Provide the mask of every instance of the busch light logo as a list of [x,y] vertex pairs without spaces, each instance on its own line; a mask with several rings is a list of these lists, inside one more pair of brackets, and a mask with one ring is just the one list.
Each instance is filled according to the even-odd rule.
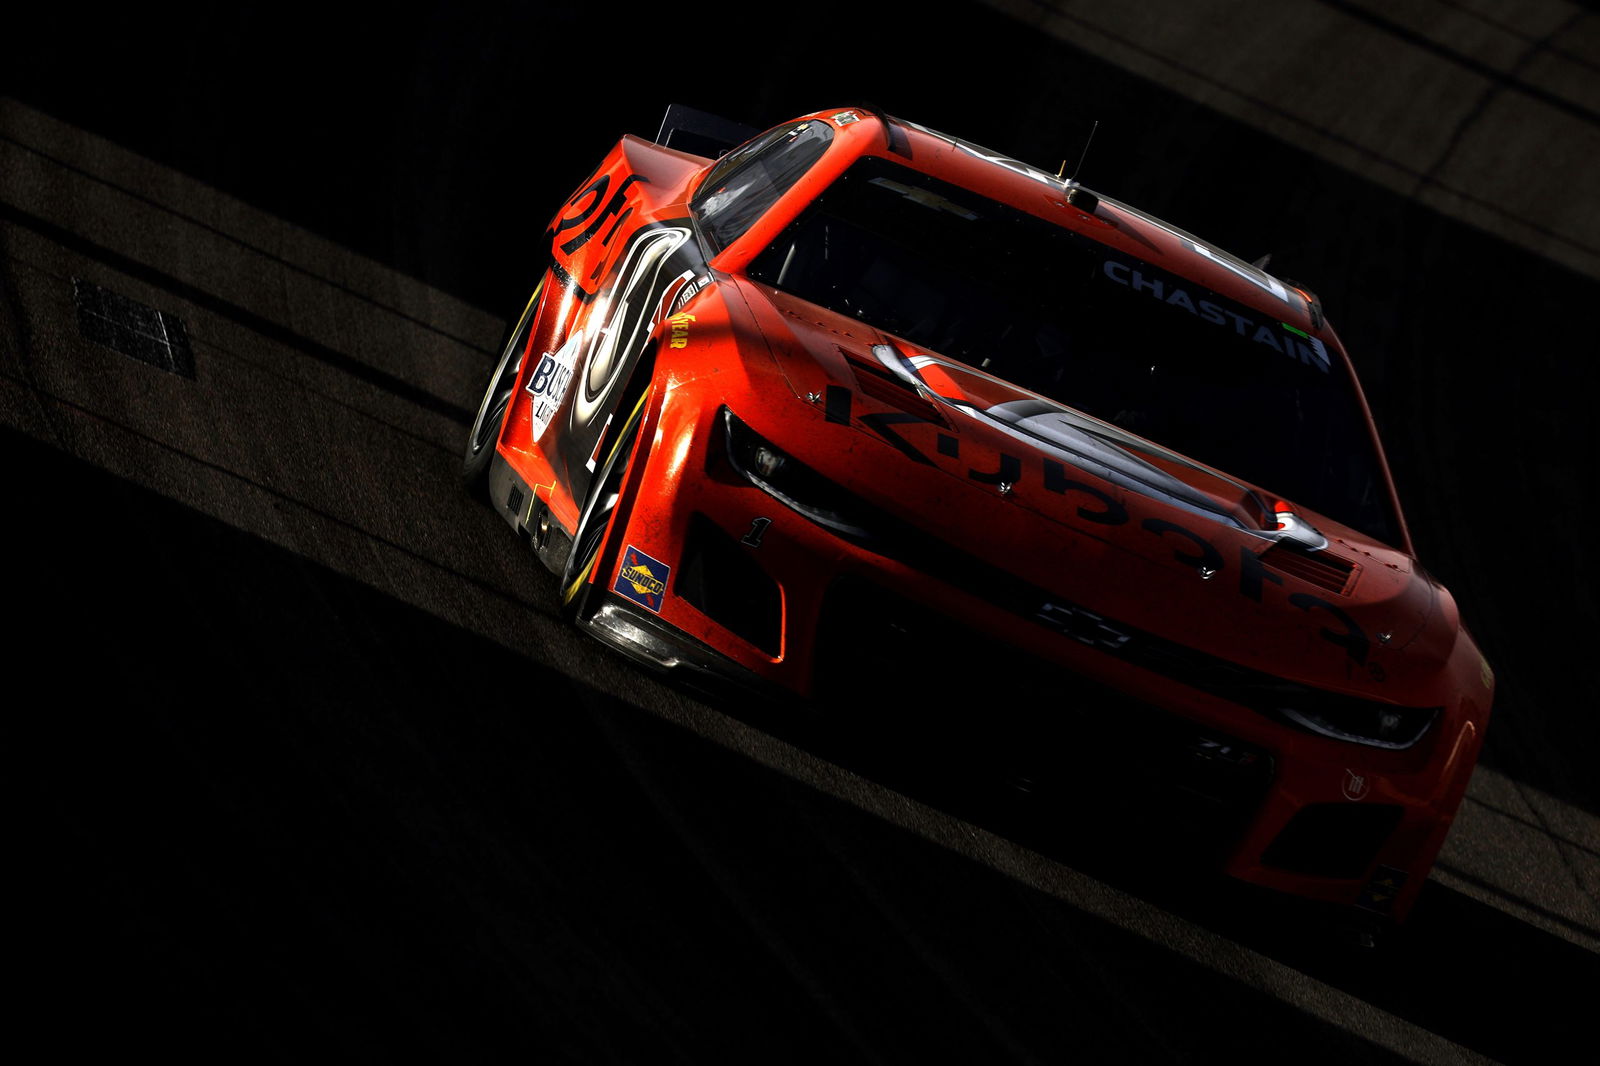
[[537,440],[541,439],[547,427],[561,405],[572,379],[575,362],[583,341],[583,331],[578,329],[557,351],[543,355],[529,376],[525,388],[531,399],[530,417],[532,438]]

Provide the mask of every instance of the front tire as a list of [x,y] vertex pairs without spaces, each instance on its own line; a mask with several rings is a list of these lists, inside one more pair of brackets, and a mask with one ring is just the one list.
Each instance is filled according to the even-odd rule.
[[509,332],[469,433],[461,473],[463,484],[469,492],[482,498],[487,496],[488,471],[521,367],[543,285],[542,279],[530,299],[521,317]]
[[647,388],[640,396],[608,452],[607,459],[584,504],[561,581],[562,613],[571,622],[584,614],[595,586],[591,581],[592,571],[600,565],[604,551],[605,535],[618,505],[626,475],[634,456],[636,439],[650,392]]

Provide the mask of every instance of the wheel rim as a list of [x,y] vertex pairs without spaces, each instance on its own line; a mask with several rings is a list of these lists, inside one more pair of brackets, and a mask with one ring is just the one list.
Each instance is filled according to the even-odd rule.
[[515,363],[511,363],[512,347],[508,346],[502,357],[491,384],[481,404],[469,438],[471,453],[476,456],[489,444],[491,439],[497,432],[505,413],[521,361],[520,352]]
[[502,352],[469,434],[469,459],[478,456],[497,433],[502,422],[531,336],[530,320],[544,287],[542,278],[534,290]]
[[486,396],[484,404],[480,409],[471,437],[471,448],[473,456],[481,453],[493,434],[492,429],[497,429],[504,417],[505,411],[509,403],[510,387],[499,387]]

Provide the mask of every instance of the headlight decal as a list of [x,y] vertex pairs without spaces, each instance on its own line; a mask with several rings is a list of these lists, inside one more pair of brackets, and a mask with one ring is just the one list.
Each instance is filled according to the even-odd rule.
[[864,542],[874,540],[873,533],[850,511],[865,510],[867,506],[762,438],[724,407],[721,411],[728,457],[739,474],[780,502],[819,524],[853,540]]

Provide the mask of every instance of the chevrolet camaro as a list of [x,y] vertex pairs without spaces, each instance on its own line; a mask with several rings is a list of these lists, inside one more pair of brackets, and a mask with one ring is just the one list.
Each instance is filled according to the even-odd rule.
[[817,705],[895,699],[1046,764],[1114,763],[1137,788],[1167,789],[1175,808],[1212,805],[1227,828],[1222,867],[1244,881],[1398,920],[1411,908],[1461,800],[1490,716],[1494,678],[1447,593],[1418,563],[1369,411],[1345,351],[1313,294],[1111,197],[970,143],[866,107],[826,110],[775,126],[722,154],[669,128],[655,142],[625,136],[557,212],[533,251],[543,278],[510,332],[469,435],[464,474],[558,577],[561,603],[573,622],[640,662],[710,685],[787,694]]

